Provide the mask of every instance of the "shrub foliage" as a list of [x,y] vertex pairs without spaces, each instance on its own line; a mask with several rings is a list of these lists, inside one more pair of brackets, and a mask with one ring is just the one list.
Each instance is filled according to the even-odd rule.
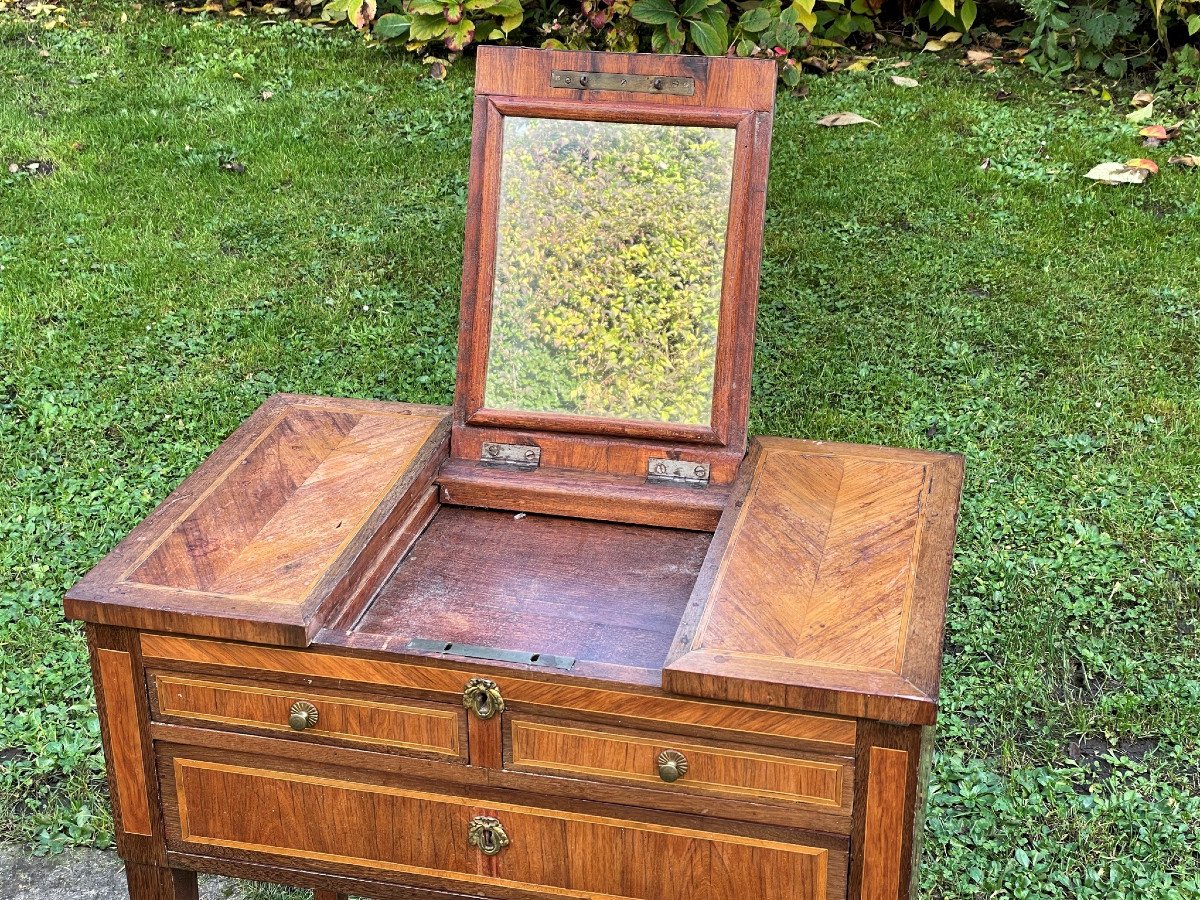
[[[381,40],[399,41],[414,52],[456,55],[475,42],[511,42],[557,49],[586,49],[767,57],[778,61],[784,84],[798,84],[801,60],[816,50],[878,39],[905,29],[918,46],[949,34],[955,40],[998,32],[1029,51],[1025,63],[1040,73],[1056,76],[1075,69],[1098,71],[1111,78],[1182,53],[1186,65],[1193,57],[1200,34],[1200,0],[1018,0],[1019,6],[997,4],[981,12],[977,0],[902,0],[897,4],[873,0],[581,0],[325,0],[324,15],[330,19],[346,19]],[[1018,23],[1009,22],[1014,9],[1024,13]]]

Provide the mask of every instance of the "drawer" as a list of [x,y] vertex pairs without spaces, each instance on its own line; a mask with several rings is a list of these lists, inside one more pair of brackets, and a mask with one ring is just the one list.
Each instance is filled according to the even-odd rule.
[[[467,763],[467,726],[465,709],[417,701],[396,703],[357,698],[311,689],[286,690],[247,682],[178,674],[156,673],[151,676],[151,704],[156,720],[194,723],[338,744],[364,746],[370,749],[433,757]],[[303,714],[303,721],[294,719],[297,713]]]
[[853,793],[853,760],[849,757],[791,752],[646,733],[540,718],[509,716],[505,765],[510,771],[620,782],[672,791],[760,803],[812,806],[836,815],[850,816]]
[[832,847],[721,833],[694,819],[677,826],[459,796],[413,786],[365,782],[336,769],[281,771],[272,759],[198,753],[181,748],[160,757],[169,850],[324,871],[484,897],[565,897],[622,900],[845,900],[847,854],[843,842]]

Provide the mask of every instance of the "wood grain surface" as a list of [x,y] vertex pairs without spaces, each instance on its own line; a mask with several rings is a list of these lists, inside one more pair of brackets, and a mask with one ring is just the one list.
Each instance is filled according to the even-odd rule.
[[900,895],[902,874],[901,869],[901,855],[903,844],[900,836],[904,833],[909,754],[902,750],[874,746],[870,752],[870,775],[867,788],[866,831],[863,851],[864,863],[861,890],[861,900],[896,900]]
[[759,437],[724,516],[674,642],[663,680],[664,688],[678,693],[907,722],[932,723],[936,713],[944,611],[962,476],[962,459],[949,455]]
[[95,650],[98,678],[104,698],[104,712],[109,740],[108,750],[117,800],[117,814],[121,829],[128,833],[148,836],[152,834],[150,797],[146,786],[145,761],[135,689],[135,675],[130,653],[100,647]]
[[658,671],[661,667],[711,538],[708,534],[533,515],[516,518],[512,513],[443,506],[405,559],[379,591],[354,633],[382,635],[398,647],[413,637],[564,656]]
[[582,684],[574,679],[524,672],[520,675],[500,667],[439,665],[316,651],[284,649],[157,634],[141,635],[142,652],[149,664],[167,668],[185,666],[192,669],[259,678],[275,676],[332,686],[380,687],[459,701],[466,684],[473,675],[484,674],[496,681],[511,709],[548,712],[574,710],[644,727],[656,724],[689,729],[688,733],[780,739],[813,749],[845,751],[855,746],[857,726],[854,720],[771,709],[755,708],[669,696],[659,691],[622,689]]
[[373,537],[413,500],[416,475],[433,476],[428,462],[448,452],[448,415],[441,408],[351,400],[277,395],[269,400],[136,530],[66,595],[67,615],[102,623],[306,646],[340,596],[338,592],[353,569],[356,583],[372,570]]
[[[177,819],[170,819],[171,840],[179,849],[236,851],[239,856],[293,859],[299,867],[338,866],[369,869],[376,877],[490,887],[513,888],[544,896],[633,900],[676,900],[681,897],[715,900],[743,897],[800,900],[829,898],[831,851],[825,848],[576,813],[567,814],[545,809],[326,777],[177,757],[172,762],[170,783],[177,801]],[[512,843],[496,857],[486,857],[464,840],[471,820],[478,815],[499,818]],[[275,816],[246,816],[240,811],[248,807],[278,810]]]
[[[852,798],[853,766],[849,759],[833,757],[818,758],[766,753],[736,746],[696,743],[673,736],[641,734],[510,716],[510,745],[508,766],[514,770],[641,783],[666,791],[736,797],[763,802],[811,804],[849,815]],[[657,759],[665,749],[684,754],[688,767],[685,775],[669,785],[659,776]]]
[[[371,745],[378,749],[429,754],[460,761],[466,760],[465,709],[427,704],[396,704],[345,697],[314,690],[283,690],[245,682],[221,681],[188,676],[157,674],[153,679],[156,716],[162,720],[194,722],[221,727],[273,732],[297,739],[326,738]],[[317,724],[297,733],[289,725],[289,709],[299,699],[311,703],[318,712]]]

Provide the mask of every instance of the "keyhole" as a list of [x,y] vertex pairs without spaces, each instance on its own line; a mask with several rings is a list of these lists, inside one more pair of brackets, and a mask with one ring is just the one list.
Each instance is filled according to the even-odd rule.
[[494,850],[495,844],[493,835],[490,829],[484,831],[482,837],[483,850],[487,853],[489,853]]
[[477,701],[476,706],[478,715],[485,718],[489,715],[490,707],[489,701],[487,695],[481,695]]

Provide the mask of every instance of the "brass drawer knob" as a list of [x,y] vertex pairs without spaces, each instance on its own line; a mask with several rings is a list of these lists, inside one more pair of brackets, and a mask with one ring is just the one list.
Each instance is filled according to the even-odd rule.
[[503,826],[496,818],[484,816],[477,816],[470,821],[468,833],[468,844],[479,849],[483,853],[488,856],[496,856],[511,843]]
[[473,678],[467,684],[464,692],[463,701],[464,707],[475,712],[480,719],[485,720],[492,718],[496,714],[504,711],[505,705],[498,686],[493,680],[481,678]]
[[672,783],[683,777],[688,772],[688,762],[685,755],[678,751],[669,749],[661,752],[657,760],[658,774],[663,781]]
[[301,700],[296,702],[290,707],[288,723],[293,730],[300,731],[313,727],[317,724],[319,716],[316,707],[308,701]]

